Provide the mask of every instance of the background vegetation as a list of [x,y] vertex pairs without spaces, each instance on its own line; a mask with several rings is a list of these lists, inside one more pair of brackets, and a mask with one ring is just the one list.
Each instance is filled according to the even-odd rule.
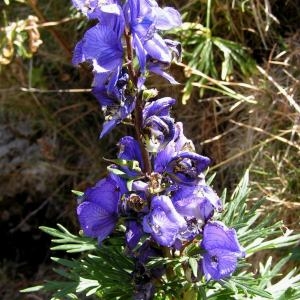
[[[79,228],[75,216],[76,198],[70,193],[72,189],[83,190],[103,175],[106,169],[102,157],[112,157],[115,150],[113,146],[126,128],[117,129],[104,140],[98,140],[102,118],[97,102],[89,92],[91,78],[88,65],[78,69],[71,65],[72,48],[89,25],[71,6],[69,1],[6,0],[1,2],[0,33],[0,182],[1,234],[2,240],[0,274],[0,299],[39,299],[34,296],[20,295],[17,290],[35,284],[46,278],[53,278],[52,267],[49,257],[49,238],[38,229],[39,225],[52,226],[59,222],[75,233]],[[263,208],[265,216],[275,212],[278,220],[283,219],[286,227],[299,232],[300,192],[299,140],[300,104],[299,98],[300,62],[300,8],[296,1],[256,0],[196,0],[184,1],[164,1],[166,5],[172,5],[178,8],[184,16],[182,28],[170,33],[180,39],[184,49],[182,62],[172,67],[172,73],[181,84],[171,89],[166,83],[151,76],[149,83],[178,101],[174,113],[177,120],[184,122],[185,134],[193,140],[199,152],[213,158],[211,171],[216,173],[214,188],[220,193],[226,186],[231,194],[245,171],[249,166],[251,190],[249,203],[265,198]],[[299,265],[300,253],[299,247],[294,249],[293,257],[286,269]],[[258,261],[270,254],[264,252],[259,256],[254,256],[251,261],[254,273],[258,266]],[[283,253],[274,251],[271,255],[280,258]]]

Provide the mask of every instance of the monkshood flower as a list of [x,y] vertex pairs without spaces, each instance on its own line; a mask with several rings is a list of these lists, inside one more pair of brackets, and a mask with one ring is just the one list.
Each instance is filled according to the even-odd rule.
[[179,183],[190,185],[197,183],[202,173],[208,166],[210,162],[209,158],[190,151],[176,151],[176,143],[172,140],[165,148],[158,153],[154,163],[154,172],[165,173],[172,179],[176,182]]
[[211,187],[200,181],[198,184],[190,186],[182,185],[173,193],[172,198],[173,203],[177,211],[183,216],[187,219],[190,220],[195,218],[202,221],[202,224],[212,217],[215,210],[220,211],[222,210],[222,204],[220,199]]
[[118,207],[121,196],[126,190],[124,182],[117,176],[112,173],[105,178],[101,180],[93,187],[86,190],[83,197],[83,201],[77,208],[77,213],[81,228],[86,236],[97,238],[99,244],[112,232],[118,220]]
[[143,221],[143,229],[145,233],[150,233],[153,239],[160,245],[169,247],[173,246],[177,239],[179,238],[181,233],[185,231],[187,226],[184,218],[178,213],[174,207],[171,199],[167,196],[156,196],[152,198],[151,203],[150,213],[144,216]]
[[73,55],[73,64],[77,65],[86,61],[91,63],[93,67],[93,72],[96,73],[94,86],[100,87],[106,84],[109,80],[115,81],[121,69],[123,60],[123,48],[121,39],[124,31],[125,25],[122,8],[116,4],[111,4],[103,7],[99,14],[101,21],[85,33],[83,39],[76,44]]
[[128,0],[124,7],[126,21],[130,28],[133,38],[133,48],[135,49],[142,73],[144,73],[146,68],[147,56],[151,57],[151,59],[168,64],[172,61],[172,54],[167,44],[162,37],[158,34],[158,30],[168,30],[181,25],[181,18],[178,11],[170,7],[160,8],[155,0]]
[[[135,97],[127,92],[127,85],[129,78],[127,70],[123,67],[119,74],[117,79],[112,78],[109,83],[104,86],[100,84],[96,84],[92,90],[93,95],[96,97],[100,104],[105,117],[105,121],[103,127],[100,137],[101,138],[111,131],[115,126],[121,122],[131,114],[135,107]],[[95,77],[97,78],[97,74]]]
[[[138,141],[133,138],[134,137],[128,136],[124,136],[126,137],[121,138],[117,145],[118,145],[119,149],[118,158],[119,159],[130,161],[134,161],[138,162],[140,171],[144,167],[142,156],[139,145]],[[141,174],[138,170],[136,170],[131,169],[127,166],[119,166],[119,168],[123,171],[130,177],[134,177]]]
[[151,102],[147,102],[144,108],[143,113],[143,125],[144,137],[147,149],[150,152],[157,152],[161,148],[167,145],[174,137],[175,131],[174,119],[170,117],[170,110],[171,106],[175,103],[175,99],[169,97],[165,97]]
[[236,231],[233,229],[227,228],[223,223],[218,221],[208,222],[205,226],[203,230],[203,238],[201,243],[201,247],[206,251],[203,256],[202,262],[202,266],[204,274],[207,280],[213,279],[214,280],[219,280],[229,276],[235,271],[237,264],[237,259],[245,256],[244,249],[240,245],[238,241]]

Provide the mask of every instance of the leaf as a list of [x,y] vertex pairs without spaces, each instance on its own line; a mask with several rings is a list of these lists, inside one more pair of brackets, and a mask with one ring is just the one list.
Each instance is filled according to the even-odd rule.
[[97,280],[82,278],[81,276],[80,279],[78,286],[76,288],[76,292],[80,293],[84,291],[89,290],[93,287],[94,289],[95,287],[99,288],[99,284]]
[[44,289],[44,286],[42,285],[37,285],[39,286],[35,286],[27,288],[20,290],[21,293],[27,293],[36,292],[40,291]]
[[189,260],[189,264],[192,270],[194,276],[197,278],[198,272],[198,260],[194,259],[196,258],[190,257]]
[[79,197],[83,196],[84,194],[84,192],[82,192],[75,190],[71,190],[72,193]]

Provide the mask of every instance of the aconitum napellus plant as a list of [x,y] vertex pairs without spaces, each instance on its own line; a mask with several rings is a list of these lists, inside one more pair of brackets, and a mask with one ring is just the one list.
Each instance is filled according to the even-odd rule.
[[[153,73],[161,76],[171,84],[176,84],[176,80],[167,71],[173,59],[180,59],[181,51],[179,42],[163,38],[164,31],[172,29],[181,25],[181,16],[176,9],[169,7],[161,8],[155,0],[102,1],[72,0],[75,7],[92,20],[95,25],[86,31],[83,37],[76,45],[73,55],[73,64],[78,65],[86,62],[91,65],[94,78],[92,92],[99,102],[105,118],[100,137],[105,137],[121,122],[131,123],[135,130],[134,136],[124,136],[119,140],[117,157],[111,160],[106,177],[101,179],[92,187],[87,189],[80,198],[77,209],[78,220],[84,235],[97,239],[99,248],[109,239],[121,224],[124,228],[124,250],[129,258],[135,261],[135,269],[132,274],[134,299],[153,299],[158,285],[162,284],[162,276],[173,276],[165,265],[149,268],[148,263],[153,259],[179,257],[192,244],[197,254],[197,271],[190,276],[190,281],[219,281],[232,275],[237,267],[238,259],[244,257],[245,253],[238,241],[236,231],[220,221],[216,220],[216,214],[222,214],[222,202],[217,194],[206,182],[205,173],[210,163],[210,159],[195,152],[193,142],[184,135],[183,124],[174,120],[171,110],[176,100],[170,97],[159,98],[157,90],[147,89],[145,85],[148,74]],[[182,268],[189,269],[183,263]]]

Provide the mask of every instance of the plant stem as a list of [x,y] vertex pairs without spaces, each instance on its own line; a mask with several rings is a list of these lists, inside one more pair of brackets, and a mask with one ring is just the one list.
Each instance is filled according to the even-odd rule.
[[[146,174],[151,174],[151,169],[152,171],[151,164],[149,154],[147,150],[144,145],[142,138],[143,118],[143,108],[144,108],[142,96],[142,92],[137,92],[136,99],[136,104],[134,112],[134,125],[137,139],[142,155],[144,166],[143,172]],[[126,27],[125,32],[125,39],[126,43],[127,53],[126,59],[128,67],[129,75],[136,89],[137,88],[138,76],[133,66],[133,51],[131,41],[131,35],[128,29]]]
[[133,65],[133,51],[131,41],[131,35],[128,29],[126,27],[125,30],[125,37],[127,53],[126,60],[128,67],[129,75],[132,81],[136,88],[138,79],[135,71]]
[[207,4],[206,19],[206,28],[209,29],[210,29],[211,12],[212,1],[213,0],[207,0]]
[[151,174],[151,166],[149,154],[143,143],[142,138],[142,134],[143,116],[143,107],[142,96],[142,92],[141,92],[137,94],[136,105],[134,112],[134,125],[137,137],[142,155],[143,160],[144,164],[144,168],[143,170],[145,174]]

